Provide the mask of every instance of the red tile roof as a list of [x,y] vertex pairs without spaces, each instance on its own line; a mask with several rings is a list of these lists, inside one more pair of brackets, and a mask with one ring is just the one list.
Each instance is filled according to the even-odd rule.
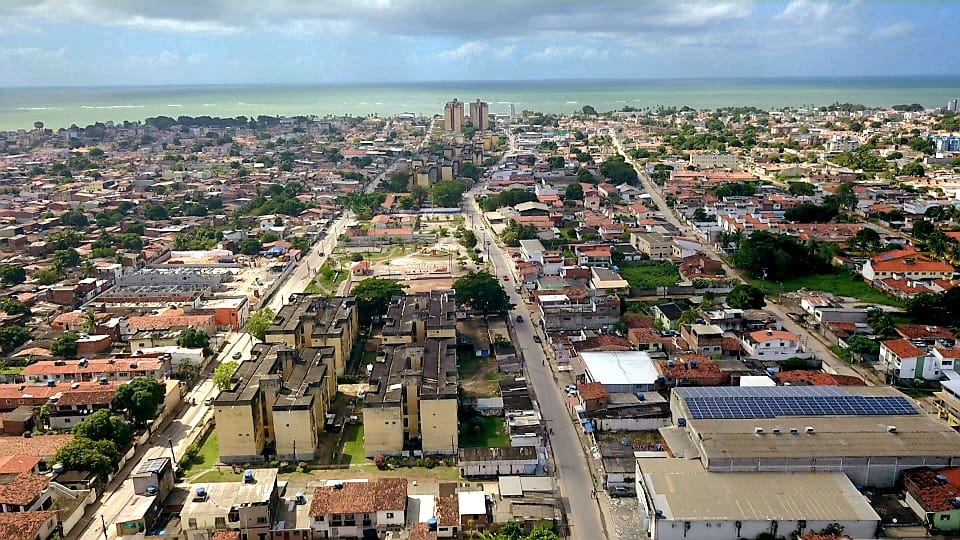
[[897,333],[907,339],[940,339],[955,340],[955,334],[947,328],[938,326],[914,324],[903,324],[896,327]]
[[865,382],[856,376],[835,375],[817,371],[807,370],[793,370],[791,371],[783,371],[776,374],[776,378],[781,384],[788,383],[795,385],[801,384],[819,386],[865,386]]
[[725,378],[717,363],[704,355],[689,354],[684,355],[673,361],[657,361],[655,367],[660,374],[671,379],[680,379],[690,381],[697,381],[703,385],[721,385]]
[[49,477],[26,473],[15,474],[9,474],[0,476],[0,504],[14,505],[19,506],[27,506],[31,504],[41,492],[49,485],[50,481]]
[[628,339],[618,336],[605,334],[585,339],[574,344],[576,349],[581,351],[594,350],[632,350],[632,345]]
[[[927,467],[905,470],[903,476],[905,486],[910,493],[925,506],[928,511],[937,512],[949,511],[954,509],[954,500],[960,496],[960,468],[955,467],[942,469],[935,471]],[[935,479],[939,475],[946,477],[946,483],[942,484]]]
[[459,503],[458,498],[455,494],[450,496],[441,496],[437,498],[437,519],[440,526],[460,526]]
[[883,341],[880,344],[888,349],[901,359],[906,358],[912,358],[924,356],[924,352],[910,342],[905,339],[896,339]]
[[798,337],[790,332],[781,330],[758,330],[748,334],[751,340],[757,343],[776,340],[791,341],[799,341]]
[[310,510],[310,516],[318,516],[330,514],[363,513],[370,513],[386,510],[404,510],[406,506],[408,480],[401,478],[384,478],[367,482],[347,482],[340,484],[340,488],[333,486],[316,488]]
[[22,455],[39,456],[43,458],[53,456],[59,448],[73,440],[74,435],[70,434],[63,434],[61,435],[50,435],[34,436],[29,438],[21,437],[0,437],[0,455],[13,455],[17,454]]
[[608,394],[602,383],[596,382],[589,383],[581,383],[577,385],[578,391],[582,400],[593,400],[607,398]]
[[13,455],[0,457],[0,474],[23,473],[29,472],[35,468],[42,459],[36,456],[22,455]]
[[39,535],[44,524],[53,519],[56,515],[56,511],[47,511],[26,512],[4,513],[0,513],[0,537],[4,540],[33,540]]

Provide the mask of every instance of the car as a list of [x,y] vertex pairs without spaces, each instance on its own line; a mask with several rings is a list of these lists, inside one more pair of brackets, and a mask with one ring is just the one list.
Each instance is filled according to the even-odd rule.
[[242,353],[238,351],[233,354],[232,357],[234,360],[238,360],[242,357]]
[[523,322],[523,317],[521,315],[517,315],[516,320],[518,322]]
[[629,497],[634,496],[633,491],[628,488],[624,486],[614,486],[609,489],[609,493],[611,497]]
[[502,277],[503,281],[509,281],[509,275],[503,275]]
[[539,344],[543,342],[539,336],[540,335],[534,335],[533,338],[534,342]]
[[214,400],[215,399],[211,396],[212,397],[208,397],[203,401],[204,405],[209,406],[213,404]]

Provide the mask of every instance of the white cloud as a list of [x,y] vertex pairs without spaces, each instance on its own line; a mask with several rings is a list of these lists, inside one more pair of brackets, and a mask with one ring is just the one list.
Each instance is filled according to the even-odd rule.
[[871,38],[881,40],[896,38],[912,32],[915,28],[913,24],[908,22],[901,22],[890,25],[876,28],[870,35]]
[[187,64],[199,64],[204,62],[209,56],[207,53],[200,52],[192,54],[187,57]]
[[141,56],[137,55],[129,57],[129,61],[133,64],[144,67],[156,68],[176,65],[180,63],[180,55],[167,49],[155,55],[151,55]]
[[499,59],[503,59],[512,56],[517,48],[513,45],[509,45],[499,48],[493,47],[487,44],[475,41],[468,41],[454,49],[441,51],[438,56],[443,59],[448,60],[464,60],[472,58],[491,57]]
[[63,48],[55,50],[44,49],[33,47],[22,47],[4,48],[0,47],[0,58],[9,59],[32,60],[39,60],[64,57],[67,49]]
[[792,19],[799,23],[811,19],[818,21],[824,20],[831,12],[833,7],[829,2],[808,0],[791,0],[785,7],[775,18],[782,19]]
[[587,60],[592,59],[606,59],[609,55],[609,49],[599,49],[594,48],[577,45],[578,46],[550,46],[536,52],[532,53],[527,56],[527,60],[546,62],[554,62],[574,58]]

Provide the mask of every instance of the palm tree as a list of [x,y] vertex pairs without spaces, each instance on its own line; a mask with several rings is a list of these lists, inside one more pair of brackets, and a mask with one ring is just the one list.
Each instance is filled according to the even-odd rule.
[[97,323],[96,316],[93,310],[89,310],[85,312],[84,317],[83,328],[85,333],[92,334],[95,332]]

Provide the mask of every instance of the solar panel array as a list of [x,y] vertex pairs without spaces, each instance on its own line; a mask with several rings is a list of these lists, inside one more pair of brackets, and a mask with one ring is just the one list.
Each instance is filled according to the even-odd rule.
[[739,419],[772,418],[787,416],[852,416],[875,415],[911,415],[919,413],[905,397],[879,396],[864,396],[846,392],[837,387],[799,386],[784,387],[726,387],[680,388],[675,389],[683,398],[692,419]]

